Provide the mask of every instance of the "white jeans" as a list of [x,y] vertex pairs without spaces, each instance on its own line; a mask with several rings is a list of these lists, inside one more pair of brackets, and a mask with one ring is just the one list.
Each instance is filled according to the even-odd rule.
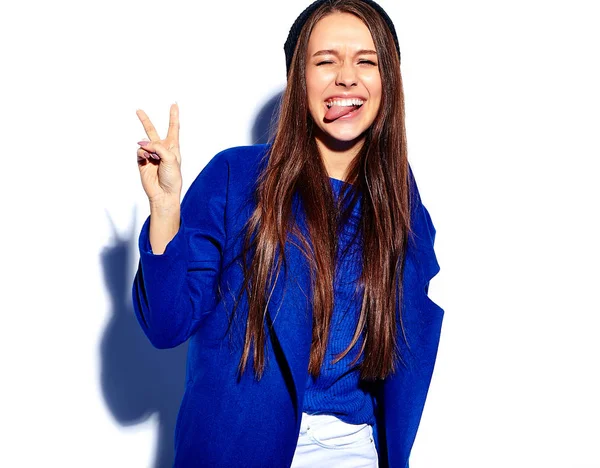
[[331,415],[309,415],[303,412],[299,437],[291,468],[325,467],[348,468],[378,468],[378,457],[373,438],[372,427],[367,424],[355,425],[346,423]]

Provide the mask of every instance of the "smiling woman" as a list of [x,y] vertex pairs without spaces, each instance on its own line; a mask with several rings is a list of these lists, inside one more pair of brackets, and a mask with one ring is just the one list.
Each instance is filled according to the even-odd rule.
[[140,262],[133,287],[133,302],[139,323],[154,346],[166,349],[190,340],[186,389],[177,422],[175,466],[239,466],[266,466],[407,467],[433,371],[444,312],[426,296],[429,282],[439,269],[433,249],[434,227],[422,203],[407,158],[399,45],[393,24],[381,6],[370,0],[320,0],[310,5],[294,22],[284,46],[288,76],[276,132],[269,144],[230,148],[216,155],[196,178],[180,204],[181,186],[178,107],[172,106],[168,136],[162,141],[144,111],[137,111],[150,141],[142,141],[137,154],[142,184],[150,202],[150,215],[139,234]]
[[309,110],[315,124],[315,138],[326,169],[330,175],[343,179],[345,175],[345,167],[363,145],[366,138],[366,131],[372,124],[379,111],[382,90],[381,79],[374,42],[368,28],[357,16],[347,13],[332,13],[318,21],[311,33],[308,44],[306,72],[306,84]]

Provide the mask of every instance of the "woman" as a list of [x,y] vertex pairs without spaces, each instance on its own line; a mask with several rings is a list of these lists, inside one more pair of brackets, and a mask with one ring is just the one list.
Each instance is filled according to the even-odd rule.
[[189,339],[186,389],[177,421],[175,466],[378,466],[407,467],[434,366],[443,311],[426,297],[429,280],[439,271],[433,250],[434,229],[420,198],[407,162],[399,46],[393,24],[378,4],[367,0],[319,0],[308,7],[295,21],[285,45],[288,84],[282,100],[278,129],[271,144],[232,148],[215,155],[191,185],[180,205],[181,184],[177,105],[172,106],[168,137],[162,141],[144,112],[137,111],[151,142],[141,141],[137,154],[143,186],[149,198],[151,213],[140,234],[140,265],[133,285],[135,313],[149,340],[158,348],[174,347]]

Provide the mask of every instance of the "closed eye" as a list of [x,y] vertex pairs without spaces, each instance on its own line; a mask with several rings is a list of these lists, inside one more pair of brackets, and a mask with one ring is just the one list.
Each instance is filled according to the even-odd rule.
[[[368,60],[359,60],[358,64],[367,64],[375,66],[377,65],[374,61]],[[318,66],[326,64],[331,64],[334,62],[330,61],[322,61],[315,64]]]

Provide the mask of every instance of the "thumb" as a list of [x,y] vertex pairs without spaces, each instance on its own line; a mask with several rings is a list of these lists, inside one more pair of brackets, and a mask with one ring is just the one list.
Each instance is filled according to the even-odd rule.
[[138,143],[142,149],[150,153],[156,154],[166,163],[177,163],[177,159],[175,155],[164,146],[161,142],[155,141],[139,141]]

